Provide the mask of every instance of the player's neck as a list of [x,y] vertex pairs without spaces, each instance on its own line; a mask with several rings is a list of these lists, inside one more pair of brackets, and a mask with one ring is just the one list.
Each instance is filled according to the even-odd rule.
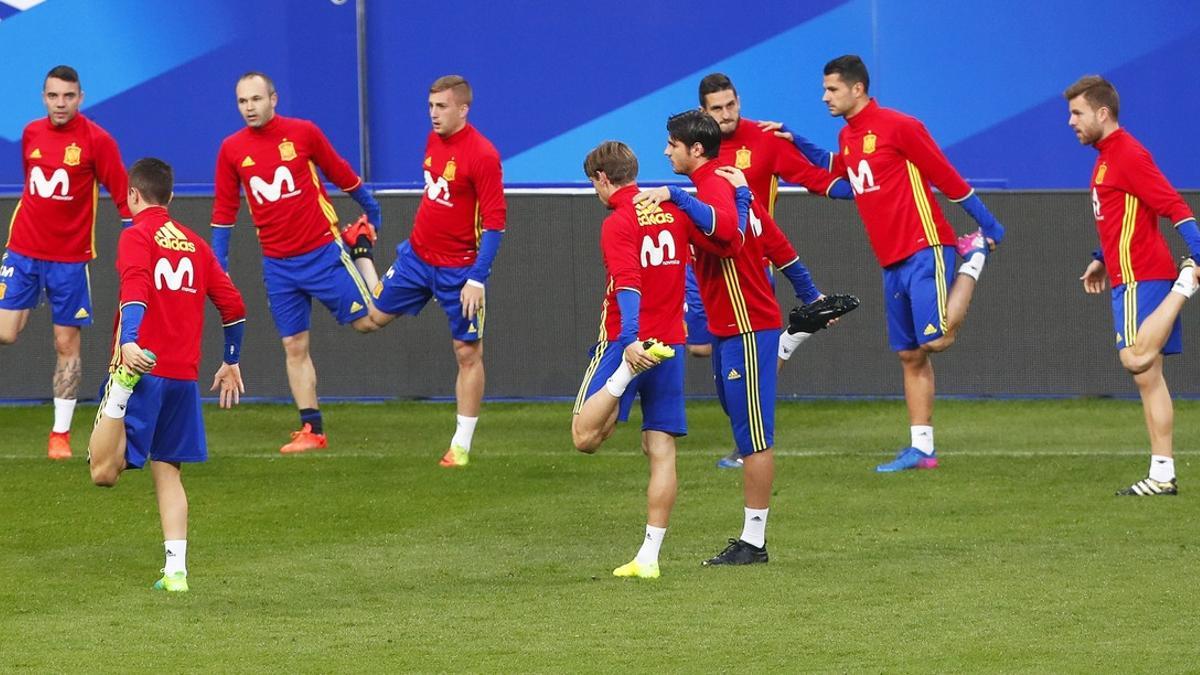
[[856,116],[868,107],[871,101],[869,98],[865,98],[858,101],[854,107],[844,115],[844,116],[847,121]]
[[1103,142],[1107,139],[1113,134],[1121,129],[1119,124],[1114,123],[1112,126],[1105,129],[1097,143]]

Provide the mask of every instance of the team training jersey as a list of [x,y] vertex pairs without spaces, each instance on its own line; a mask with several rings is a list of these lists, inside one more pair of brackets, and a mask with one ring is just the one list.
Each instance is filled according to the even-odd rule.
[[907,258],[922,248],[955,244],[955,235],[932,195],[931,183],[954,202],[962,201],[971,195],[972,190],[950,164],[920,121],[897,111],[881,107],[872,98],[866,107],[848,120],[839,135],[839,150],[833,158],[833,174],[848,177],[871,245],[881,266],[886,267]]
[[[744,235],[732,239],[728,245],[722,245],[721,239],[707,237],[695,230],[692,237],[695,253],[694,267],[703,304],[707,314],[709,330],[714,336],[725,337],[767,329],[778,329],[781,325],[780,315],[773,288],[764,270],[764,259],[768,258],[765,240],[777,245],[774,235],[784,237],[762,203],[753,200]],[[699,200],[713,207],[718,214],[731,211],[734,215],[736,228],[736,207],[733,188],[726,180],[715,174],[719,162],[709,161],[691,174]],[[717,220],[721,224],[722,216],[718,215]]]
[[732,165],[744,172],[750,189],[755,198],[763,203],[769,213],[773,214],[779,178],[791,183],[801,185],[811,192],[826,195],[838,178],[826,171],[813,165],[792,143],[769,132],[762,131],[754,121],[742,117],[733,134],[722,139],[718,160],[721,165]]
[[108,190],[122,218],[130,218],[126,203],[128,188],[127,176],[115,141],[105,130],[81,114],[61,126],[54,126],[48,117],[33,121],[25,127],[22,137],[22,156],[26,187],[12,217],[7,248],[25,256],[55,262],[84,262],[95,258],[95,221],[100,183]]
[[635,184],[619,189],[610,196],[609,204],[613,211],[604,221],[601,231],[601,249],[608,276],[601,318],[601,340],[618,341],[621,331],[621,314],[616,295],[619,290],[631,290],[640,293],[639,339],[655,338],[667,344],[679,344],[685,341],[683,312],[685,265],[690,234],[696,227],[674,204],[668,201],[656,206],[646,203],[634,206],[633,197],[639,191]]
[[1094,145],[1099,151],[1091,181],[1091,192],[1095,221],[1112,287],[1137,281],[1175,279],[1177,272],[1172,256],[1158,226],[1158,216],[1166,217],[1175,225],[1194,217],[1192,211],[1160,171],[1149,152],[1127,131],[1119,129]]
[[260,128],[245,127],[224,140],[219,151],[215,175],[215,193],[212,224],[227,226],[235,222],[239,206],[239,184],[244,192],[250,213],[257,230],[263,255],[274,258],[291,257],[307,253],[333,240],[338,229],[338,219],[317,170],[343,191],[353,191],[363,182],[347,162],[338,154],[318,127],[310,121],[276,115]]
[[427,140],[423,169],[425,192],[417,211],[410,243],[417,255],[427,263],[441,267],[463,267],[474,263],[482,230],[505,231],[506,205],[503,190],[500,156],[492,144],[472,125],[468,124],[446,139],[432,131]]
[[[145,314],[139,330],[138,345],[153,352],[158,358],[151,374],[167,378],[186,380],[197,380],[206,297],[217,307],[223,324],[227,326],[245,319],[245,309],[241,295],[220,266],[207,243],[188,228],[172,220],[164,207],[154,205],[135,215],[133,226],[122,232],[118,245],[117,266],[120,283],[119,299],[121,307],[132,304],[145,305]],[[118,364],[121,314],[117,311],[112,368]]]

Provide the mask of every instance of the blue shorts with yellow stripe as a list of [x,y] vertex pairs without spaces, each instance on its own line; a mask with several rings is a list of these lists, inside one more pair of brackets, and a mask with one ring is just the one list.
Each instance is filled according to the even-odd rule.
[[397,246],[395,261],[382,278],[374,293],[376,309],[386,313],[398,315],[403,314],[417,316],[431,298],[441,306],[447,318],[451,334],[454,339],[466,342],[482,340],[486,313],[486,305],[480,308],[472,320],[463,316],[461,298],[461,293],[473,266],[443,267],[428,264],[413,250],[409,241],[405,240]]
[[[662,362],[653,368],[635,376],[626,389],[619,404],[618,421],[627,421],[635,397],[640,395],[643,420],[642,431],[660,431],[675,436],[687,435],[684,392],[685,357],[682,344],[670,345],[676,349],[677,356]],[[618,342],[598,342],[589,352],[590,360],[577,396],[573,413],[578,414],[584,403],[603,386],[620,365],[623,359],[623,349]]]
[[[1123,284],[1112,289],[1112,307],[1116,337],[1115,345],[1118,350],[1136,345],[1138,328],[1143,322],[1169,294],[1173,285],[1174,280],[1152,280]],[[1182,325],[1180,316],[1176,318],[1172,331],[1161,352],[1165,355],[1182,353]]]
[[8,251],[0,259],[0,309],[16,310],[33,309],[38,306],[43,290],[50,304],[53,324],[63,326],[86,326],[92,323],[92,307],[88,262],[69,263],[50,261],[28,257],[13,251]]
[[711,360],[718,397],[730,421],[736,446],[740,455],[746,456],[772,448],[777,374],[776,365],[779,337],[779,330],[766,330],[716,339]]
[[913,350],[944,335],[946,328],[946,308],[949,291],[954,275],[955,250],[951,246],[940,246],[922,249],[909,257],[883,269],[884,298],[887,320],[889,346],[895,351]]
[[335,241],[305,254],[283,258],[263,257],[263,273],[269,307],[280,337],[288,337],[309,330],[311,318],[311,300],[316,297],[333,315],[341,326],[368,314],[369,296],[365,284],[346,251],[339,242]]

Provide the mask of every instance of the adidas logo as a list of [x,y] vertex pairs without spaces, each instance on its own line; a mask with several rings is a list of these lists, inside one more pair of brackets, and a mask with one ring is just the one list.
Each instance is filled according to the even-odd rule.
[[42,154],[39,148],[36,148],[30,153],[29,158],[32,159],[42,159]]
[[359,311],[364,308],[361,304],[356,301],[352,303],[350,310],[352,313]]
[[247,155],[243,160],[240,166],[244,168],[247,167],[251,167],[255,166],[255,163],[251,157]]
[[83,319],[88,318],[89,314],[86,309],[81,307],[75,314],[74,317],[76,319]]
[[476,333],[478,332],[476,326],[473,324],[471,324],[468,330],[468,334],[472,333]]
[[1116,335],[1115,339],[1116,343],[1120,343],[1122,340],[1122,335],[1118,332]]
[[741,374],[735,369],[731,369],[726,379],[731,381],[741,379]]
[[187,236],[174,225],[171,221],[167,221],[156,233],[154,237],[155,241],[160,247],[175,251],[190,252],[195,252],[196,248],[194,243],[188,240]]
[[934,325],[930,323],[925,327],[924,331],[924,335],[929,336],[927,335],[932,335],[938,332],[938,329]]
[[762,518],[758,516],[755,516],[751,518],[751,522],[762,522]]

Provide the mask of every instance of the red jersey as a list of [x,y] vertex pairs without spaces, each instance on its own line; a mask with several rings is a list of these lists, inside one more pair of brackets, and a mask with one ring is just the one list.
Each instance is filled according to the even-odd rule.
[[1120,128],[1094,145],[1099,151],[1091,182],[1091,193],[1095,220],[1112,287],[1139,281],[1176,279],[1177,271],[1173,258],[1158,226],[1158,216],[1166,217],[1175,225],[1194,217],[1189,207],[1160,171],[1149,152],[1127,131]]
[[506,203],[503,190],[500,156],[494,146],[472,125],[468,124],[445,139],[432,131],[427,140],[424,162],[425,193],[416,213],[410,244],[420,258],[431,265],[442,267],[464,267],[474,263],[482,230],[505,231]]
[[[692,238],[695,252],[694,268],[702,301],[707,314],[709,332],[721,338],[739,334],[781,327],[780,313],[772,287],[764,269],[764,260],[768,258],[767,242],[777,247],[779,237],[784,237],[773,219],[759,200],[753,200],[745,234],[723,248],[693,228]],[[697,198],[717,211],[732,210],[736,220],[736,207],[733,187],[714,172],[721,164],[711,160],[690,175],[697,188]]]
[[251,217],[257,229],[263,255],[275,258],[292,257],[312,251],[338,237],[338,218],[316,169],[343,191],[352,191],[363,183],[348,163],[338,154],[318,127],[310,121],[276,115],[260,128],[246,127],[224,139],[217,158],[212,223],[219,226],[230,226],[235,222],[240,204],[238,186],[244,191]]
[[108,190],[122,218],[130,218],[127,206],[128,179],[116,142],[104,129],[81,114],[61,126],[55,126],[48,117],[33,121],[25,127],[22,137],[22,160],[27,186],[12,216],[7,248],[28,257],[57,262],[87,262],[95,257],[95,221],[100,183]]
[[601,340],[618,341],[621,331],[621,313],[616,298],[617,290],[631,290],[641,294],[638,339],[654,338],[666,344],[682,344],[686,338],[683,318],[685,265],[688,253],[687,243],[695,226],[672,202],[665,202],[657,206],[646,204],[635,206],[632,200],[639,190],[635,184],[618,189],[610,198],[609,207],[614,210],[604,221],[601,231],[601,250],[608,274],[607,291],[601,314]]
[[923,248],[955,244],[955,234],[932,195],[931,183],[954,202],[962,201],[972,194],[972,190],[951,165],[920,121],[897,111],[881,107],[872,98],[866,107],[848,120],[839,135],[840,150],[833,158],[833,173],[849,179],[868,238],[881,266],[885,267],[905,259]]
[[813,193],[827,195],[830,188],[839,178],[825,170],[815,166],[790,142],[769,132],[762,131],[754,121],[742,117],[733,134],[722,139],[718,159],[720,164],[734,166],[744,172],[750,189],[756,199],[762,201],[769,213],[773,214],[779,179],[802,186]]
[[[132,226],[122,233],[118,245],[117,266],[120,282],[119,305],[142,304],[146,309],[139,331],[138,345],[155,353],[157,361],[152,374],[170,379],[197,380],[206,297],[217,307],[223,324],[227,326],[245,319],[245,309],[241,295],[218,263],[208,244],[188,228],[172,220],[165,207],[153,206],[138,213]],[[118,310],[114,335],[114,355],[110,366],[114,367],[119,363],[120,314]]]

